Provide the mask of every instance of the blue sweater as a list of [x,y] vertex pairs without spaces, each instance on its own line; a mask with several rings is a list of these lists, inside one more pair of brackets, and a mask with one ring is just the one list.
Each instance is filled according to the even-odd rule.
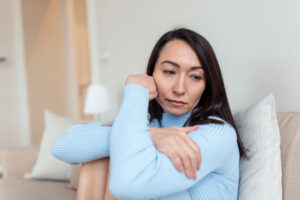
[[[184,173],[177,170],[171,161],[167,156],[156,149],[150,137],[149,126],[161,127],[156,119],[149,124],[148,110],[149,100],[149,90],[137,84],[129,84],[124,86],[123,91],[123,100],[118,113],[114,121],[106,123],[104,122],[85,124],[76,124],[67,129],[63,136],[59,137],[55,142],[52,149],[52,154],[57,158],[71,164],[83,163],[109,156],[110,158],[110,174],[109,191],[117,198],[123,200],[144,200],[148,199],[167,200],[197,200],[202,199],[206,200],[233,199],[237,199],[239,179],[239,152],[237,142],[236,133],[230,124],[219,118],[211,116],[210,118],[214,118],[225,122],[225,124],[209,124],[199,125],[198,129],[189,133],[188,136],[199,146],[201,153],[201,164],[200,168],[197,172],[197,179],[190,179],[186,177]],[[191,113],[191,111],[183,115],[178,116],[167,113],[163,113],[162,122],[162,127],[175,126],[182,127],[184,123]],[[112,124],[112,127],[102,127],[103,124]]]

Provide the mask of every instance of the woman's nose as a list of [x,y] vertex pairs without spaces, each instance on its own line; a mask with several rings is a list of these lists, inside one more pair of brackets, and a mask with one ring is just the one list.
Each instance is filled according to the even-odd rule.
[[176,95],[180,96],[185,94],[185,90],[184,79],[182,78],[178,78],[177,83],[176,81],[174,88],[173,86],[173,91]]

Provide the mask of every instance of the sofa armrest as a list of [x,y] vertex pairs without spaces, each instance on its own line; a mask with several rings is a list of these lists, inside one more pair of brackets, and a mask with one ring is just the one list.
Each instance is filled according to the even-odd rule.
[[3,150],[1,154],[1,160],[3,171],[3,178],[10,177],[23,177],[23,174],[27,172],[31,172],[31,170],[33,167],[36,161],[39,151],[39,146],[34,145],[36,146],[18,147],[8,148]]

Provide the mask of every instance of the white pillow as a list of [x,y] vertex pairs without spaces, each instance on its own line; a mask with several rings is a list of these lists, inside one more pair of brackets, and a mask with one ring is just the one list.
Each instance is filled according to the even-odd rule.
[[83,121],[79,120],[71,119],[59,116],[45,109],[45,127],[42,140],[41,142],[40,149],[35,165],[32,169],[31,173],[25,173],[23,177],[26,179],[41,179],[64,180],[70,180],[72,171],[72,165],[59,160],[53,156],[51,152],[53,144],[57,138],[64,134],[67,128],[74,124],[83,123]]
[[280,134],[277,120],[275,102],[274,97],[272,93],[268,93],[268,94],[251,106],[244,110],[238,112],[233,115],[236,124],[242,141],[245,147],[249,149],[248,153],[250,160],[240,159],[240,165],[239,200],[282,200],[282,176],[281,169]]

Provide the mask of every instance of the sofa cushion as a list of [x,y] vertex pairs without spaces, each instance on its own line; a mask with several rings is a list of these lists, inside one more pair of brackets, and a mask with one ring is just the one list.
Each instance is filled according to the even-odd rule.
[[234,119],[236,124],[242,141],[245,147],[249,150],[248,155],[251,159],[247,160],[242,158],[240,161],[240,173],[239,196],[239,200],[270,200],[268,199],[277,200],[281,200],[282,198],[281,164],[280,151],[280,134],[276,114],[275,100],[273,94],[271,93],[265,96],[255,103],[247,108],[234,114]]
[[72,167],[71,165],[55,158],[52,154],[52,147],[57,138],[64,134],[65,131],[72,125],[78,123],[83,123],[83,121],[81,120],[72,119],[60,116],[45,109],[45,128],[38,155],[35,165],[32,169],[31,173],[24,174],[24,178],[29,179],[40,179],[63,180],[70,180],[71,177]]
[[36,161],[37,156],[39,151],[39,146],[29,146],[25,147],[14,147],[8,148],[3,150],[1,154],[1,161],[3,169],[3,177],[22,177],[24,173],[29,172],[30,172]]
[[72,167],[72,175],[70,181],[70,182],[67,186],[67,188],[77,190],[79,178],[81,166],[81,162],[80,164],[74,165]]
[[54,181],[27,180],[17,177],[10,177],[8,178],[0,179],[0,199],[7,200],[45,200],[72,200],[76,199],[76,192],[72,190],[66,188],[66,182]]
[[277,115],[281,136],[281,147],[282,169],[282,176],[283,192],[283,196],[285,200],[289,200],[300,199],[300,112],[278,112]]

